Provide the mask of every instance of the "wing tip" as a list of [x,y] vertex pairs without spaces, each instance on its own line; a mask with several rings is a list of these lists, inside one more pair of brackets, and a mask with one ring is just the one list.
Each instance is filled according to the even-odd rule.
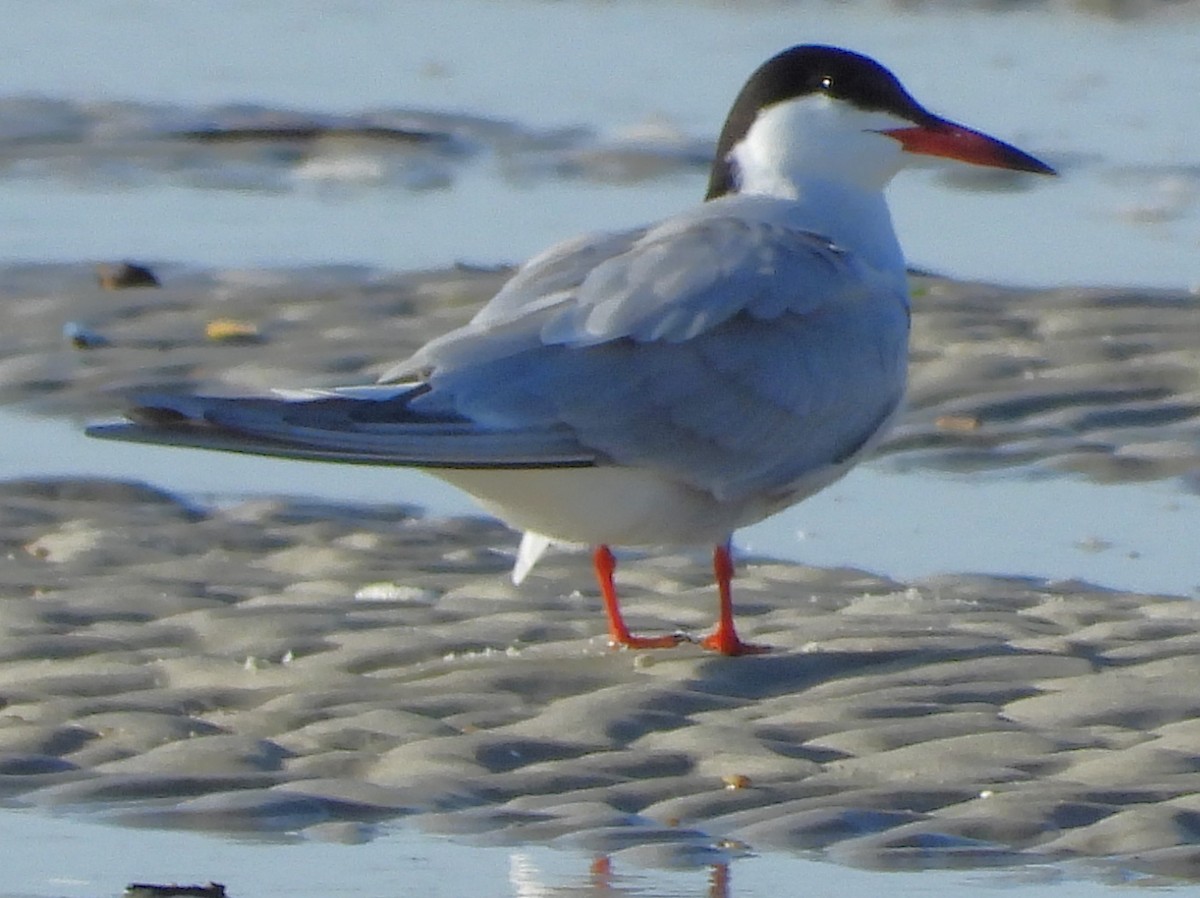
[[173,428],[181,425],[198,423],[193,417],[178,409],[167,406],[157,405],[136,405],[126,409],[123,413],[130,422],[137,425],[152,427]]

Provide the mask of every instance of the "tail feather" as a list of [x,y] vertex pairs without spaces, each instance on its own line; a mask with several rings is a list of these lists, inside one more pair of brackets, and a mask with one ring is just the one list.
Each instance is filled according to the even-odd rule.
[[514,585],[520,585],[528,575],[553,542],[551,538],[532,531],[525,531],[522,536],[513,570],[511,575]]

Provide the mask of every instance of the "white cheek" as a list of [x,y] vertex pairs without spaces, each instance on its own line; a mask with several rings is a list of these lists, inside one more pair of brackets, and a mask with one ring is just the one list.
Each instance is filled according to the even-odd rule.
[[799,184],[812,179],[825,179],[839,181],[862,189],[881,190],[906,161],[898,143],[878,132],[904,126],[904,121],[879,112],[865,112],[825,96],[811,96],[781,103],[762,111],[731,155],[739,175],[739,187],[741,191],[795,198]]

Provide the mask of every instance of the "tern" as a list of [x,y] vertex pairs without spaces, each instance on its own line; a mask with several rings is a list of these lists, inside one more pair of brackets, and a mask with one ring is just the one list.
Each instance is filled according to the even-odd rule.
[[618,604],[611,547],[711,546],[720,608],[715,630],[698,642],[728,656],[767,650],[738,637],[731,597],[731,534],[804,499],[842,477],[880,442],[901,408],[905,389],[910,310],[905,264],[883,193],[893,176],[919,155],[1031,173],[1054,174],[1050,167],[1013,146],[928,112],[885,67],[863,55],[830,46],[802,45],[785,50],[758,67],[738,94],[721,131],[703,204],[643,228],[585,236],[555,245],[527,262],[467,324],[432,341],[369,385],[235,397],[176,395],[139,396],[123,421],[89,428],[92,436],[322,461],[419,467],[471,494],[484,508],[524,533],[512,577],[519,583],[552,541],[590,546],[613,646],[652,648],[678,645],[683,634],[636,636],[629,631]]

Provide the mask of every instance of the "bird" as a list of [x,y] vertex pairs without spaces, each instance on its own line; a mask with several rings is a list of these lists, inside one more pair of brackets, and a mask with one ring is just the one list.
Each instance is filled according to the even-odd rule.
[[[930,112],[879,62],[848,49],[807,43],[786,49],[757,67],[736,96],[719,135],[703,203],[650,225],[568,239],[529,259],[467,323],[433,340],[368,384],[243,396],[146,394],[135,396],[121,421],[92,425],[90,436],[322,461],[418,467],[471,494],[483,508],[523,533],[512,577],[518,584],[552,543],[590,546],[612,646],[646,650],[693,642],[722,655],[758,654],[770,647],[742,640],[734,626],[732,533],[792,505],[839,480],[879,444],[903,408],[911,310],[906,267],[884,194],[894,175],[921,156],[1036,174],[1055,174],[1051,167],[1014,146]],[[701,639],[677,633],[635,636],[618,605],[613,547],[690,547],[710,545],[718,597],[717,626]]]

